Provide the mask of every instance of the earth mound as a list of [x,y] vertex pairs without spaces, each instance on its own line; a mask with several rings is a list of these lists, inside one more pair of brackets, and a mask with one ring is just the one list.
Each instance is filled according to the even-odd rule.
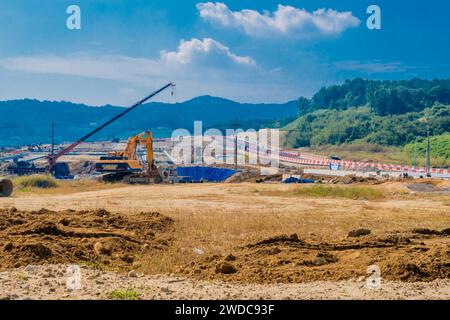
[[233,252],[225,256],[216,255],[208,256],[181,268],[181,272],[198,278],[212,280],[216,279],[235,282],[272,283],[293,283],[317,281],[335,281],[353,279],[362,281],[370,275],[370,266],[376,265],[380,268],[382,279],[394,281],[416,282],[450,278],[450,239],[445,230],[437,232],[425,232],[419,233],[415,230],[408,232],[395,232],[387,234],[377,235],[368,234],[363,237],[347,238],[340,241],[324,242],[300,239],[296,234],[290,236],[284,235],[278,235],[236,248]]
[[124,268],[131,268],[134,263],[138,263],[140,257],[152,250],[163,250],[169,247],[172,241],[173,227],[173,220],[156,212],[142,212],[137,214],[127,215],[112,213],[103,209],[84,211],[69,210],[57,212],[46,209],[42,209],[38,211],[21,211],[13,209],[0,209],[0,270],[35,264],[55,264],[76,263],[92,265],[99,267]]

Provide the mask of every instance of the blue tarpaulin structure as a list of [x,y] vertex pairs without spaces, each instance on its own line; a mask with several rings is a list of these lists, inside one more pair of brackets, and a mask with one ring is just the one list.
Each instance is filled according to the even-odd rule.
[[289,177],[282,182],[287,184],[296,183],[315,183],[315,180],[309,179],[301,179],[293,177]]
[[227,179],[238,171],[230,169],[224,168],[219,168],[196,166],[191,167],[177,167],[177,176],[182,177],[188,177],[194,182],[219,182],[223,181]]

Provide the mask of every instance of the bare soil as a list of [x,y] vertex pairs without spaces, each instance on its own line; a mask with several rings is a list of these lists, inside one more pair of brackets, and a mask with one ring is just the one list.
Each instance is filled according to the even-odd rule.
[[[449,298],[449,238],[447,230],[450,226],[450,199],[448,193],[414,192],[407,187],[411,182],[393,181],[369,187],[383,191],[384,197],[374,200],[360,200],[302,195],[292,191],[308,186],[250,183],[129,186],[91,185],[82,180],[75,184],[61,182],[61,186],[48,193],[18,192],[9,198],[0,198],[0,297],[17,299],[26,298],[74,299],[79,298],[105,298],[112,290],[135,286],[143,298],[196,299],[213,298],[286,299],[319,298],[366,299]],[[62,279],[56,284],[47,274],[64,274],[62,263],[82,265],[85,283],[80,291],[67,292]],[[383,285],[380,291],[363,289],[368,266],[373,264],[380,266]],[[28,265],[39,265],[39,273],[22,278],[22,273]],[[348,237],[349,231],[367,228],[371,233],[358,237]],[[449,181],[434,185],[440,188],[449,188]],[[128,275],[132,271],[143,275],[136,278]]]
[[163,250],[168,247],[172,239],[173,225],[173,220],[154,212],[139,212],[131,216],[116,214],[103,209],[79,211],[69,210],[58,212],[45,209],[34,211],[21,211],[13,209],[0,209],[0,270],[34,264],[57,263],[79,263],[110,268],[129,269],[140,259],[149,252]]
[[438,279],[450,279],[450,228],[442,231],[424,229],[417,229],[404,234],[400,232],[374,236],[370,235],[354,238],[349,238],[339,241],[321,242],[312,240],[306,241],[298,238],[297,234],[276,236],[237,248],[231,253],[225,256],[215,255],[209,256],[202,260],[191,264],[181,270],[188,275],[204,279],[217,279],[236,282],[275,283],[295,283],[317,281],[336,281],[361,278],[367,274],[367,266],[376,265],[380,268],[382,277],[387,280],[412,282],[421,281],[432,281]]
[[171,274],[161,275],[146,275],[138,273],[129,273],[106,271],[101,271],[85,266],[80,267],[81,288],[72,289],[67,287],[67,280],[71,274],[67,272],[68,265],[47,265],[37,266],[31,265],[26,267],[22,267],[0,272],[0,300],[9,299],[113,299],[112,291],[126,292],[127,290],[136,293],[137,299],[272,299],[400,299],[450,299],[450,280],[437,280],[430,282],[419,282],[409,283],[403,282],[381,281],[381,285],[378,289],[368,288],[365,280],[353,281],[326,282],[322,281],[294,284],[275,283],[271,284],[250,284],[215,281],[205,281]]

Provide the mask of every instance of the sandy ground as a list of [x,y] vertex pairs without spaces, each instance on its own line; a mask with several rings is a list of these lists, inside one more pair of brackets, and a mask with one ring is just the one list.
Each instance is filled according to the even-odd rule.
[[191,279],[172,275],[143,275],[134,273],[122,274],[111,272],[102,272],[85,267],[80,268],[81,281],[79,287],[71,285],[72,271],[67,272],[68,265],[49,265],[45,266],[29,266],[11,271],[0,272],[0,299],[113,299],[112,292],[131,290],[136,293],[139,299],[288,299],[433,299],[450,299],[450,280],[438,280],[426,283],[381,282],[381,287],[377,289],[368,288],[364,281],[315,282],[300,284],[277,284],[269,285],[247,284],[234,284],[219,282],[196,281]]

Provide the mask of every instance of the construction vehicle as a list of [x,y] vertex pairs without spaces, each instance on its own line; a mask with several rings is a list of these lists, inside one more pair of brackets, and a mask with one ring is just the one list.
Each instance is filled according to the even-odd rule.
[[0,177],[0,197],[8,197],[12,194],[13,190],[13,184],[11,180],[9,179]]
[[20,158],[19,157],[13,158],[13,160],[10,164],[10,165],[6,167],[6,172],[11,175],[16,175],[23,176],[21,175],[40,174],[45,174],[46,172],[46,168],[42,167],[36,167],[34,163],[35,160],[38,160],[42,158],[46,158],[46,156],[40,156],[42,157],[37,157],[32,159],[24,160],[20,160]]
[[[124,151],[118,151],[110,152],[107,156],[101,157],[99,161],[96,164],[96,172],[103,173],[102,180],[108,182],[122,181],[126,183],[135,184],[160,183],[162,181],[162,177],[155,164],[153,148],[153,139],[151,131],[143,132],[128,139],[126,147]],[[139,160],[138,155],[138,147],[141,145],[145,146],[146,154],[146,164]]]
[[141,100],[137,102],[130,107],[126,109],[89,133],[83,137],[62,150],[56,153],[57,154],[52,153],[47,156],[48,164],[47,171],[57,177],[60,176],[67,176],[68,171],[69,172],[67,163],[57,163],[58,159],[71,151],[76,147],[101,130],[110,124],[114,122],[153,97],[164,91],[169,88],[173,88],[175,84],[171,82],[162,87]]

